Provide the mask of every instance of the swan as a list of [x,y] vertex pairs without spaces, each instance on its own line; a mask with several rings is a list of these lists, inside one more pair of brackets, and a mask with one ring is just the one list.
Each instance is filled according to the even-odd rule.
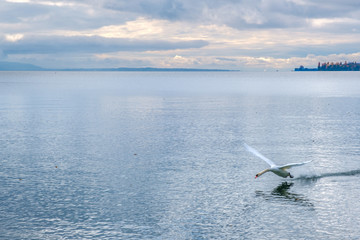
[[265,173],[270,171],[279,176],[286,178],[289,176],[291,178],[295,177],[289,173],[291,172],[285,171],[291,167],[300,166],[311,162],[312,160],[300,163],[291,163],[279,166],[277,165],[272,161],[264,156],[256,150],[245,143],[244,144],[245,148],[250,152],[256,156],[260,158],[266,162],[270,165],[270,168],[264,170],[256,174],[255,179]]

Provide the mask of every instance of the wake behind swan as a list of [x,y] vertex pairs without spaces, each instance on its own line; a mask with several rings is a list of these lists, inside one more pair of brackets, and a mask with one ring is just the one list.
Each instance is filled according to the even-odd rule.
[[349,176],[353,176],[360,175],[360,169],[356,169],[358,170],[354,170],[339,172],[325,173],[317,175],[301,175],[297,178],[293,179],[296,180],[304,180],[315,181],[322,178],[331,177],[336,177]]

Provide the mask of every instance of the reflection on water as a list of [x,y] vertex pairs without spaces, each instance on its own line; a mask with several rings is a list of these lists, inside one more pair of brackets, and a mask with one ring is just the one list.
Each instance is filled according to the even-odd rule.
[[282,183],[272,190],[270,194],[262,191],[256,191],[256,196],[261,196],[265,198],[267,200],[273,200],[277,201],[279,200],[283,201],[287,201],[295,203],[299,205],[313,208],[314,207],[313,203],[303,195],[289,192],[290,188],[295,184],[292,182],[290,183],[286,182],[282,182]]

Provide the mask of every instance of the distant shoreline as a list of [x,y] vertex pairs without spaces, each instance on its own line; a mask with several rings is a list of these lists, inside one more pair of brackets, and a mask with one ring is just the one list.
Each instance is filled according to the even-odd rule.
[[237,70],[217,69],[205,69],[185,68],[153,68],[148,67],[144,68],[84,68],[64,69],[50,69],[50,71],[90,71],[117,72],[129,72],[133,71],[142,72],[228,72],[239,71],[241,70]]
[[67,71],[72,72],[78,71],[91,72],[97,72],[95,71],[102,72],[142,72],[237,72],[241,70],[216,69],[208,69],[186,68],[160,68],[146,67],[132,68],[128,67],[110,68],[44,68],[31,64],[20,63],[12,62],[0,62],[0,71],[56,71],[63,72]]
[[299,68],[295,68],[294,71],[360,71],[360,64],[356,62],[349,62],[345,61],[344,63],[340,62],[335,62],[337,63],[332,62],[322,63],[322,65],[319,61],[317,68],[305,68],[305,67],[301,65]]

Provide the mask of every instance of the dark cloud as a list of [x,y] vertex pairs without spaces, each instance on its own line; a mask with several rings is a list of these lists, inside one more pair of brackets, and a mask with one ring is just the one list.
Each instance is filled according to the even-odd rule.
[[177,49],[200,48],[205,46],[209,43],[201,40],[187,41],[171,41],[149,40],[134,40],[118,38],[106,38],[95,36],[91,37],[81,36],[66,37],[60,36],[33,36],[31,37],[24,37],[23,39],[13,42],[3,41],[0,46],[4,54],[8,55],[15,54],[41,54],[64,53],[100,53],[124,51],[147,51],[166,50]]
[[[6,29],[0,29],[7,32],[7,33],[16,31],[19,32],[40,32],[56,30],[71,30],[76,31],[94,29],[107,25],[122,24],[128,20],[137,18],[132,13],[120,14],[118,12],[105,9],[90,1],[84,3],[80,1],[77,3],[73,1],[39,1],[44,3],[43,4],[29,3],[11,3],[4,1],[0,1],[0,24],[5,23],[14,24]],[[55,4],[56,2],[65,4],[60,6],[51,5],[51,3]]]
[[0,49],[0,60],[3,59],[5,59],[7,57],[3,51],[3,50]]
[[190,0],[155,0],[151,1],[145,0],[119,1],[115,0],[105,0],[102,5],[106,8],[116,10],[123,12],[131,12],[145,16],[170,20],[194,21],[219,24],[223,24],[240,29],[255,28],[296,28],[311,27],[307,19],[318,18],[341,18],[345,17],[357,19],[360,19],[359,9],[360,5],[360,1],[354,0],[337,1],[333,0],[322,0],[318,1],[312,0],[293,1],[275,0],[270,1],[254,0],[224,0],[220,1],[212,0],[200,0],[196,1]]
[[316,45],[298,46],[291,48],[288,47],[286,53],[285,51],[284,57],[288,56],[301,57],[305,57],[311,53],[315,53],[318,55],[326,56],[334,54],[351,54],[359,51],[359,43],[346,43],[340,44],[338,43],[336,44]]
[[[183,0],[133,0],[129,1],[109,0],[91,0],[87,1],[73,0],[48,0],[43,2],[67,3],[62,7],[40,4],[18,3],[9,3],[3,0],[0,4],[0,22],[21,22],[30,24],[38,29],[47,29],[51,28],[73,30],[92,29],[107,25],[118,25],[130,20],[140,17],[144,17],[174,21],[185,21],[193,23],[223,24],[240,29],[273,28],[312,28],[307,19],[320,18],[348,18],[360,20],[360,1],[352,0],[337,1],[333,0],[292,0],[274,0],[270,1],[256,0]],[[334,31],[345,28],[341,27],[336,28],[324,28],[324,31]],[[354,26],[346,28],[349,32]],[[317,27],[317,31],[323,30]]]
[[0,23],[17,23],[25,21],[23,20],[25,19],[34,18],[44,13],[45,9],[43,6],[38,6],[34,7],[24,3],[9,3],[5,1],[1,1],[0,4]]
[[132,12],[146,16],[165,19],[174,20],[184,19],[184,18],[189,16],[189,12],[192,12],[192,9],[188,9],[186,6],[186,1],[174,0],[158,0],[148,1],[140,0],[124,1],[108,0],[110,1],[105,1],[103,6],[108,9],[116,10],[124,12]]
[[217,57],[216,59],[222,61],[226,61],[233,62],[238,61],[236,59],[232,58]]
[[[329,18],[342,18],[347,17],[349,18],[360,19],[359,15],[354,13],[358,11],[359,3],[354,1],[343,4],[339,1],[328,3],[328,1],[323,1],[319,2],[313,1],[286,1],[282,0],[264,1],[244,1],[241,3],[228,3],[228,5],[224,4],[215,11],[218,15],[218,19],[223,19],[225,24],[239,29],[258,28],[302,28],[306,27],[309,31],[312,27],[308,19]],[[316,31],[321,31],[322,29],[317,28]]]

